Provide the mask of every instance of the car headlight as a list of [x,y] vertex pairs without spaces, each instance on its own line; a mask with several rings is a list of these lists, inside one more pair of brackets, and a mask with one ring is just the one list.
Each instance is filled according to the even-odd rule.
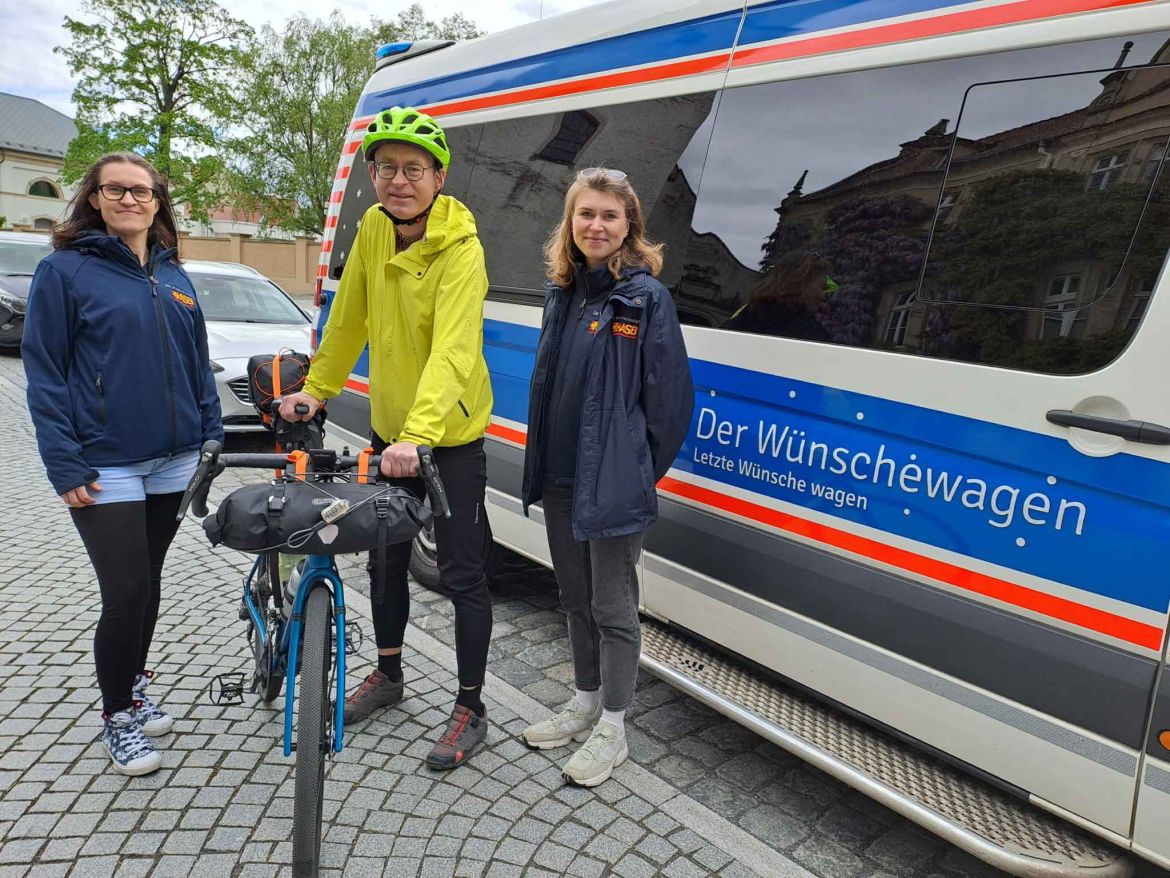
[[26,301],[0,289],[0,304],[7,308],[15,314],[24,314],[26,307]]
[[224,371],[224,367],[220,364],[213,360],[209,360],[211,368],[213,373],[219,373]]

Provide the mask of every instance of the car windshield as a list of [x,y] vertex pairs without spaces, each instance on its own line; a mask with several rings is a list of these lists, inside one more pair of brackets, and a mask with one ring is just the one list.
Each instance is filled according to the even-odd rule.
[[0,275],[32,275],[41,259],[52,252],[51,244],[37,241],[0,241]]
[[267,279],[207,274],[191,271],[190,276],[197,292],[198,300],[207,320],[216,321],[286,324],[304,324],[309,320],[290,299],[277,287]]

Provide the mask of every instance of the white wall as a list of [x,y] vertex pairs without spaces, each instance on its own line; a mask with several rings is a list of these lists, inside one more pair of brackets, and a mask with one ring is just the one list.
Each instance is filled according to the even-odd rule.
[[[61,161],[0,149],[0,217],[7,217],[1,228],[32,229],[37,219],[56,222],[62,219],[75,187],[63,185],[60,178]],[[46,180],[54,185],[62,197],[56,198],[28,195],[28,189],[36,180]]]

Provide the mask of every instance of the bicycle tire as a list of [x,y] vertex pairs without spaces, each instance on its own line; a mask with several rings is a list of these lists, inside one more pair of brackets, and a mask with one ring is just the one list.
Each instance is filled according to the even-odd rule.
[[327,689],[332,658],[331,613],[331,598],[329,589],[315,585],[307,596],[301,650],[293,813],[293,878],[316,878],[319,869],[325,760],[330,703]]
[[[253,598],[267,629],[263,646],[253,621],[250,617],[247,635],[254,662],[252,690],[266,706],[270,706],[279,696],[283,686],[285,673],[277,658],[279,626],[269,620],[272,590],[283,585],[272,575],[277,566],[270,557],[266,559],[265,570],[258,576]],[[269,592],[265,596],[265,586]]]

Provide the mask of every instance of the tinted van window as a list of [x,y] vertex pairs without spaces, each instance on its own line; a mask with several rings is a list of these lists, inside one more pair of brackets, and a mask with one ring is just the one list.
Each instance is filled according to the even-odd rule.
[[545,274],[541,252],[545,240],[561,219],[565,192],[580,169],[602,165],[627,172],[647,213],[648,235],[667,244],[664,283],[675,283],[682,273],[682,253],[686,246],[694,204],[694,193],[710,128],[709,119],[715,95],[706,93],[496,122],[485,126],[465,201],[475,215],[486,254],[489,279],[495,291],[541,291]]
[[[1099,41],[729,89],[723,93],[701,185],[679,293],[682,319],[713,327],[1058,372],[1082,371],[1109,361],[1137,325],[1170,241],[1170,223],[1158,220],[1167,183],[1160,162],[1170,135],[1170,92],[1160,69],[1134,66],[1170,58],[1165,34]],[[1095,205],[1095,233],[1107,238],[1090,272],[1082,227],[1070,219],[1089,202]],[[1112,317],[1073,316],[1112,289]],[[1062,349],[1058,357],[1028,358],[1021,353],[1028,339]],[[1038,89],[1034,78],[1099,66],[1107,72],[1042,80],[1051,87]],[[1018,288],[1010,294],[995,278],[1013,276]],[[973,83],[1026,78],[1030,83],[1001,82],[969,90]],[[1069,159],[1043,167],[1053,148]],[[994,239],[1010,226],[1012,241]],[[1053,187],[1041,197],[1039,179]]]

